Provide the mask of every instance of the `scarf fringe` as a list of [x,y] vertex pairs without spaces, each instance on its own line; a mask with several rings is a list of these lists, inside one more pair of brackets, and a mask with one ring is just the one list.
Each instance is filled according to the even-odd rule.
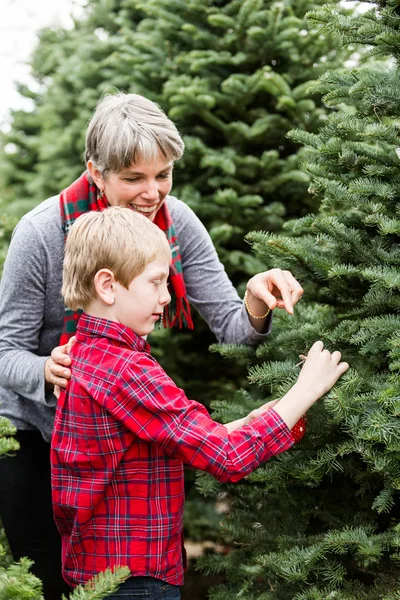
[[189,329],[194,329],[194,324],[191,316],[190,307],[189,303],[186,297],[177,297],[174,302],[172,302],[164,309],[164,313],[163,318],[165,328],[174,326],[178,325],[179,328],[185,327]]

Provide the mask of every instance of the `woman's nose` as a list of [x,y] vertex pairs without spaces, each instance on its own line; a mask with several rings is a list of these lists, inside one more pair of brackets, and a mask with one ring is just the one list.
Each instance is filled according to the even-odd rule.
[[153,181],[149,181],[145,183],[145,188],[141,194],[141,195],[144,199],[153,201],[158,199],[159,194],[157,182],[154,179]]

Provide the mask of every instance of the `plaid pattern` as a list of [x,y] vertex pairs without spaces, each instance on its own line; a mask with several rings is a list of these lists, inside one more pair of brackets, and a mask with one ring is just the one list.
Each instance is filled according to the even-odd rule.
[[[170,245],[172,256],[169,278],[171,301],[164,311],[164,325],[170,327],[177,325],[181,328],[183,326],[193,329],[193,324],[183,276],[179,245],[171,217],[165,202],[157,213],[154,222],[165,233]],[[62,227],[66,239],[70,228],[74,222],[80,215],[93,210],[103,210],[108,207],[108,202],[105,196],[98,198],[98,189],[95,184],[90,182],[86,171],[72,184],[60,193],[60,208]],[[78,320],[82,311],[73,311],[65,308],[64,325],[59,345],[65,344],[75,334]]]
[[208,472],[222,482],[240,480],[269,458],[289,448],[294,441],[286,425],[273,409],[246,426],[228,435],[226,427],[213,421],[202,405],[186,398],[184,392],[176,386],[150,354],[148,343],[124,325],[83,314],[77,327],[77,340],[72,349],[72,378],[67,392],[63,391],[58,402],[52,440],[51,461],[54,516],[62,538],[62,558],[64,579],[72,586],[84,583],[97,573],[115,565],[127,565],[134,576],[151,576],[175,585],[183,584],[182,539],[184,496],[183,463]]

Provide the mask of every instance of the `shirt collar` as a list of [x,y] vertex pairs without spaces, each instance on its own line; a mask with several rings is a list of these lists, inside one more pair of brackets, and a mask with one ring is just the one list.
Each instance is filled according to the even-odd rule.
[[145,352],[150,353],[150,347],[146,340],[139,336],[131,329],[120,323],[102,318],[89,315],[83,312],[79,319],[77,327],[77,335],[81,334],[93,337],[104,337],[115,340],[123,344],[136,351]]

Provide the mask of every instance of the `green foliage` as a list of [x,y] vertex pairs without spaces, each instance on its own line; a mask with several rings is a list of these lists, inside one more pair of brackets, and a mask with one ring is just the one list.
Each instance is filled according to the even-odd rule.
[[0,567],[0,599],[3,600],[44,600],[42,593],[42,585],[39,579],[29,572],[32,562],[25,558],[17,563],[10,566],[6,569]]
[[305,25],[305,11],[318,9],[322,2],[233,1],[220,3],[207,0],[196,2],[162,0],[111,2],[92,0],[88,3],[85,18],[72,30],[44,30],[32,61],[33,74],[43,90],[35,93],[23,86],[19,92],[32,100],[33,111],[14,111],[11,133],[4,135],[3,144],[7,149],[1,175],[4,189],[10,190],[15,201],[34,204],[68,185],[81,171],[86,124],[98,98],[115,88],[142,93],[159,102],[177,124],[185,139],[187,151],[176,172],[177,193],[195,209],[207,225],[229,270],[250,273],[254,271],[254,259],[241,265],[230,255],[233,248],[244,253],[243,236],[257,223],[264,229],[280,230],[285,214],[299,214],[312,202],[306,191],[310,179],[298,170],[298,146],[285,136],[294,125],[305,131],[316,131],[324,115],[318,94],[309,95],[309,84],[329,67],[339,64],[350,52],[338,48],[335,39]]
[[[317,134],[295,129],[288,137],[306,145],[302,168],[311,178],[310,191],[322,200],[318,212],[285,223],[286,235],[257,230],[246,236],[257,255],[268,266],[288,267],[301,281],[306,293],[295,317],[277,316],[269,341],[256,350],[256,362],[248,376],[265,397],[246,400],[250,408],[282,395],[291,386],[300,367],[299,358],[316,339],[321,339],[329,349],[339,348],[351,367],[331,392],[310,410],[307,436],[294,449],[269,462],[237,485],[221,487],[230,495],[233,509],[222,525],[226,536],[234,545],[227,557],[204,557],[200,562],[205,572],[226,573],[227,584],[212,591],[211,599],[226,600],[231,597],[262,600],[394,600],[400,597],[399,563],[400,523],[400,372],[399,211],[400,179],[397,153],[399,109],[394,99],[398,96],[398,7],[396,2],[379,2],[367,14],[345,17],[327,7],[310,14],[310,19],[324,31],[338,31],[344,43],[362,42],[370,45],[370,55],[390,54],[392,60],[383,68],[369,63],[356,69],[329,71],[312,88],[324,95],[325,103],[335,109]],[[218,417],[228,421],[232,416],[228,403],[217,405]],[[221,486],[211,487],[206,478],[199,478],[199,487],[205,492],[219,493]]]
[[[265,267],[264,262],[251,255],[243,236],[255,228],[278,232],[287,218],[308,212],[315,202],[307,192],[310,177],[297,169],[304,151],[285,134],[294,126],[314,134],[326,116],[319,93],[309,93],[308,88],[327,69],[343,62],[352,50],[340,48],[334,38],[306,25],[305,12],[323,7],[324,0],[281,3],[275,0],[237,2],[169,0],[89,0],[83,19],[71,30],[44,30],[32,59],[32,70],[39,92],[20,86],[20,93],[31,100],[33,110],[12,112],[11,131],[2,138],[3,153],[0,170],[0,188],[10,224],[26,210],[71,183],[83,169],[82,158],[86,125],[99,97],[116,89],[144,94],[158,103],[176,123],[185,140],[186,153],[176,167],[174,193],[193,207],[207,227],[230,277],[242,294],[245,280]],[[206,402],[226,391],[245,385],[245,369],[236,369],[215,357],[198,360],[215,339],[197,318],[195,338],[179,333],[152,336],[151,342],[155,353],[166,369],[189,394]],[[4,234],[6,243],[0,242],[0,264],[5,255],[10,228]]]
[[5,418],[0,416],[0,457],[7,455],[18,450],[19,446],[18,442],[11,437],[16,433],[16,428]]
[[[101,600],[118,589],[119,585],[125,581],[130,575],[130,570],[126,567],[115,567],[113,570],[107,569],[103,572],[97,575],[84,586],[77,586],[69,596],[69,600]],[[66,600],[64,595],[62,600]]]
[[[3,135],[0,174],[0,189],[8,219],[0,227],[0,260],[4,258],[12,224],[22,213],[69,184],[83,169],[82,158],[86,125],[99,97],[116,89],[144,94],[158,103],[176,123],[185,140],[186,153],[176,168],[174,193],[193,207],[207,227],[230,277],[241,293],[246,279],[269,264],[270,257],[253,256],[243,236],[255,228],[280,234],[284,221],[317,210],[319,200],[306,193],[312,174],[297,169],[308,154],[287,132],[295,126],[307,136],[314,136],[327,116],[321,101],[321,93],[311,88],[321,74],[342,63],[352,52],[353,48],[340,48],[335,38],[306,23],[306,11],[322,9],[326,0],[244,0],[88,0],[84,18],[71,30],[44,30],[32,60],[32,70],[39,92],[20,86],[20,94],[31,99],[32,111],[13,111],[11,131]],[[245,377],[247,361],[255,356],[244,351],[235,366],[216,355],[208,356],[206,349],[215,340],[197,317],[195,334],[157,331],[151,338],[153,353],[188,395],[206,402],[233,395],[237,389],[247,385]],[[322,266],[306,265],[312,271],[320,269],[322,279],[324,259],[321,255]],[[261,352],[271,361],[268,344]],[[381,227],[393,227],[390,222],[382,221]],[[240,413],[239,399],[233,408]],[[285,336],[283,327],[275,330]],[[319,294],[317,285],[313,297]]]
[[[42,593],[42,585],[40,580],[30,573],[30,568],[33,563],[28,558],[23,558],[19,562],[12,565],[5,569],[0,566],[0,600],[44,600]],[[130,573],[128,567],[117,567],[113,571],[107,570],[94,578],[84,586],[77,586],[69,596],[69,600],[101,600],[111,593],[117,590],[120,584],[127,579]],[[67,600],[63,594],[63,600]]]
[[[6,256],[12,232],[17,222],[17,218],[5,213],[0,214],[0,277]],[[2,203],[0,201],[0,208]]]

